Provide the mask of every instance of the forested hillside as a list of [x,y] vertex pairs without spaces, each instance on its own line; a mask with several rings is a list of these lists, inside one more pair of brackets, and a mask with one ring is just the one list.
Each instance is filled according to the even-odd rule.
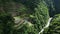
[[[0,34],[60,34],[60,0],[0,0]],[[50,20],[50,18],[51,18],[51,19]]]

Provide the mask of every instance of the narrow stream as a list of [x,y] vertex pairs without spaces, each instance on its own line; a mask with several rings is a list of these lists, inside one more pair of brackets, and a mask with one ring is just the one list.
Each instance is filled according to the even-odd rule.
[[52,17],[50,18],[49,19],[46,26],[37,34],[41,34],[44,30],[45,28],[49,27],[50,23],[52,19]]

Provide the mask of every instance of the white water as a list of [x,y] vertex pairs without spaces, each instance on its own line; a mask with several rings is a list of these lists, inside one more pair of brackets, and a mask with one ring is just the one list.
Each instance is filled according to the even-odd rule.
[[43,32],[45,28],[49,27],[49,25],[52,19],[52,17],[50,18],[49,19],[46,25],[39,33],[39,34]]

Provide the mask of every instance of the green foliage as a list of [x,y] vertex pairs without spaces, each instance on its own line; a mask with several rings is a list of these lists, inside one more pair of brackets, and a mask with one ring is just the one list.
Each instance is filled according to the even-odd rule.
[[[0,12],[3,12],[3,13],[0,13],[0,34],[38,34],[40,31],[46,24],[49,18],[49,12],[51,17],[52,16],[55,15],[50,25],[47,29],[45,29],[45,31],[42,34],[60,34],[60,30],[59,30],[60,29],[59,27],[60,27],[60,23],[59,22],[60,22],[60,14],[57,15],[55,15],[55,13],[60,13],[59,10],[60,8],[59,7],[60,5],[59,4],[56,4],[58,2],[59,3],[58,1],[60,0],[54,0],[54,2],[56,2],[55,4],[55,6],[53,5],[54,4],[53,2],[53,0],[0,0]],[[16,14],[16,15],[19,15],[19,17],[24,18],[22,20],[25,20],[23,23],[19,25],[17,28],[13,27],[15,24],[14,24],[14,20],[13,17],[11,16],[12,14],[15,15]],[[10,13],[11,15],[5,13]],[[25,23],[25,21],[29,21]],[[55,11],[55,8],[56,8],[56,11]],[[57,10],[58,12],[56,12]],[[57,1],[57,2],[56,1]],[[54,12],[55,11],[55,12]],[[20,23],[21,23],[21,22]]]
[[14,20],[13,17],[8,14],[0,14],[0,34],[12,34],[13,30],[14,21],[12,20]]
[[44,27],[47,22],[49,17],[48,8],[45,2],[43,0],[41,1],[40,2],[37,6],[37,8],[35,8],[35,13],[36,21],[36,25],[35,23],[36,29],[37,27],[39,32],[43,27]]
[[55,15],[51,22],[50,26],[46,29],[45,30],[43,33],[44,34],[60,34],[60,14],[56,14],[58,15]]
[[[16,27],[20,29],[17,29],[14,31],[14,34],[38,34],[37,30],[34,28],[34,24],[31,23],[29,22],[26,22],[26,23],[25,22],[21,25],[19,27]],[[25,23],[25,24],[24,23]],[[22,25],[23,25],[23,26]],[[22,26],[22,27],[21,26]],[[19,27],[20,27],[20,28]]]
[[32,9],[37,6],[35,5],[37,4],[41,1],[39,0],[13,0],[16,2],[21,3],[28,7]]

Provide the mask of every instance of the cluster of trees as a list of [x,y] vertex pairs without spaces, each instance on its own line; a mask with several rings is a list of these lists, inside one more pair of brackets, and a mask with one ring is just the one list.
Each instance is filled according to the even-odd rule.
[[[56,15],[55,17],[54,15],[59,13],[59,9],[58,9],[59,7],[58,8],[56,4],[58,2],[57,0],[0,0],[0,34],[38,34],[44,26],[45,26],[50,16],[51,17],[54,16],[53,20],[51,21],[51,25],[46,29],[46,31],[43,32],[43,34],[56,34],[57,31],[57,34],[59,34],[59,31],[58,30],[53,29],[53,27],[57,29],[60,29],[58,28],[59,26],[58,24],[59,24],[59,20],[60,18],[59,17],[60,15]],[[22,20],[25,21],[21,24],[20,25],[18,24],[17,25],[19,25],[18,27],[14,27],[15,26],[14,18],[13,17],[16,17],[18,16],[23,19]],[[21,23],[20,21],[19,23]],[[58,13],[57,10],[58,10]],[[56,25],[58,25],[56,26]],[[57,1],[57,2],[56,2]],[[56,2],[56,3],[55,2]],[[55,6],[56,5],[56,6]],[[55,26],[55,27],[54,26]],[[54,33],[55,32],[55,33]]]

